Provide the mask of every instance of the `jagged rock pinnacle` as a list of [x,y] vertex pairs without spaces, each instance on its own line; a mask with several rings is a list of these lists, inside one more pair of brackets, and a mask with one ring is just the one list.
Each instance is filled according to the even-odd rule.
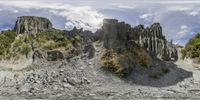
[[103,29],[103,35],[104,47],[108,49],[114,49],[123,48],[127,48],[127,45],[129,41],[133,41],[141,47],[145,48],[149,53],[158,57],[166,60],[170,60],[172,58],[176,59],[177,57],[177,52],[175,47],[167,41],[166,41],[165,37],[162,33],[162,28],[160,24],[161,23],[155,23],[150,26],[151,27],[144,28],[144,26],[143,25],[139,25],[133,28],[129,25],[124,22],[118,22],[118,20],[114,19],[104,19],[103,24],[102,31]]

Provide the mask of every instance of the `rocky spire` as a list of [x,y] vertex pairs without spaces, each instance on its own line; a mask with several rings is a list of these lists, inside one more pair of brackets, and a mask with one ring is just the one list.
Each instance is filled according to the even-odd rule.
[[133,41],[141,47],[145,48],[149,53],[149,54],[154,55],[159,58],[161,58],[167,60],[176,59],[177,57],[177,52],[175,46],[169,42],[166,41],[165,37],[162,33],[162,28],[160,24],[159,23],[155,23],[150,26],[151,27],[144,28],[144,26],[143,25],[139,25],[133,28],[129,25],[123,22],[118,22],[118,20],[114,19],[106,19],[103,21],[103,25],[102,29],[103,33],[103,37],[104,47],[108,49],[114,49],[123,48],[127,48],[127,45],[129,41]]
[[103,22],[103,26],[102,28],[104,36],[103,35],[104,46],[107,48],[113,49],[114,48],[121,48],[125,47],[125,46],[127,39],[127,34],[129,31],[129,29],[131,29],[130,25],[123,23],[125,22],[120,22],[119,24],[118,20],[114,19],[105,19]]
[[52,29],[52,24],[49,19],[43,18],[44,17],[29,16],[20,16],[22,17],[18,17],[16,23],[14,30],[19,34],[22,33],[35,34],[39,32],[40,31],[44,31],[50,29]]

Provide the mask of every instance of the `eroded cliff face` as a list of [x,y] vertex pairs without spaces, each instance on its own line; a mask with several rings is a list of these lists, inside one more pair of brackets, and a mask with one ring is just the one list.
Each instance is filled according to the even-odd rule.
[[49,19],[41,17],[31,16],[21,16],[23,17],[18,17],[16,23],[14,30],[19,34],[22,33],[35,34],[41,31],[43,31],[47,30],[52,29],[52,24]]
[[104,47],[108,49],[131,48],[129,47],[132,46],[128,44],[135,42],[134,43],[147,50],[150,55],[153,56],[166,60],[175,60],[178,58],[177,51],[174,45],[166,40],[165,36],[162,33],[162,28],[160,24],[159,23],[155,23],[149,27],[145,28],[144,27],[143,25],[139,25],[133,28],[128,24],[127,24],[124,22],[118,22],[118,20],[114,19],[106,19],[103,21],[103,25],[102,29],[103,33],[103,37]]

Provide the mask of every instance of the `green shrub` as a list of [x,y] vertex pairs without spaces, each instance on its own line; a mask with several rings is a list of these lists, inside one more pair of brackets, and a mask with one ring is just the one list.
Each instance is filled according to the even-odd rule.
[[[42,31],[36,34],[18,34],[18,37],[16,33],[17,32],[15,32],[11,30],[5,31],[0,34],[0,59],[8,59],[12,57],[18,57],[18,55],[22,54],[27,56],[30,51],[31,53],[31,50],[36,48],[40,50],[52,50],[56,49],[63,50],[67,50],[72,47],[72,42],[67,36],[65,32],[59,30],[53,29],[46,31]],[[76,42],[81,44],[83,40],[81,36],[78,34],[76,34],[73,38]]]
[[50,50],[62,48],[68,48],[70,47],[72,43],[71,42],[67,37],[64,32],[54,29],[51,30],[42,32],[41,32],[37,34],[36,35],[36,41],[40,46],[39,48],[46,50]]
[[187,53],[187,52],[184,48],[182,49],[181,50],[181,54],[182,54],[181,58],[184,59],[186,57]]
[[82,43],[83,41],[82,37],[79,35],[75,35],[74,40],[75,38],[75,41],[79,42],[77,43]]
[[45,45],[44,43],[42,48],[46,50],[52,50],[56,48],[56,43],[52,41],[50,41],[46,42]]
[[34,35],[32,34],[24,34],[24,42],[27,43],[33,43],[34,39]]
[[11,30],[6,30],[8,31],[3,31],[0,35],[0,55],[1,59],[5,57],[9,52],[10,54],[9,49],[11,47],[11,43],[15,40],[16,34],[17,33]]
[[21,48],[20,47],[23,43],[22,39],[18,38],[20,39],[16,39],[12,44],[12,49],[11,47],[12,52],[15,52],[16,53],[21,51]]
[[155,72],[150,74],[149,77],[152,78],[157,79],[161,77],[162,75],[163,77],[163,73],[159,71],[160,72]]
[[168,68],[164,67],[162,67],[159,71],[151,73],[149,75],[150,78],[158,79],[159,78],[170,72],[170,70]]
[[31,47],[27,44],[22,44],[21,47],[21,52],[20,50],[21,54],[22,54],[27,56],[30,51],[31,51]]
[[185,56],[192,58],[199,58],[200,56],[200,34],[198,33],[197,35],[190,39],[188,43],[186,44],[185,48],[186,49],[182,51],[182,53],[183,57],[187,57]]
[[164,67],[161,68],[162,73],[166,73],[165,74],[170,72],[170,70],[168,68]]
[[176,44],[176,47],[179,48],[184,48],[184,46]]

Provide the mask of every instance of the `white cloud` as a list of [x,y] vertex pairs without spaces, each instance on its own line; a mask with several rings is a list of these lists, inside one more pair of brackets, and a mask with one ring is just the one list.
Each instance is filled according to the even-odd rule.
[[139,18],[147,21],[151,21],[153,16],[153,14],[147,13],[146,14],[140,15]]
[[180,27],[180,31],[178,31],[176,35],[176,39],[180,39],[188,35],[189,33],[190,35],[190,30],[188,26],[187,25],[183,25],[181,26]]
[[178,38],[181,38],[188,34],[188,30],[186,29],[182,29],[184,30],[180,30],[177,34]]
[[101,15],[98,11],[91,9],[93,8],[87,7],[77,7],[69,6],[68,4],[68,9],[66,10],[67,9],[54,10],[50,10],[50,13],[54,13],[52,14],[65,17],[67,21],[65,25],[67,25],[64,27],[71,29],[70,27],[75,26],[78,28],[81,28],[93,31],[93,33],[97,29],[101,27],[103,18],[104,18],[103,15]]
[[16,9],[12,8],[8,9],[14,13],[18,13],[20,12]]
[[134,9],[136,7],[132,6],[128,6],[122,5],[118,5],[118,8],[130,9]]
[[197,16],[199,13],[199,11],[194,11],[187,13],[192,16]]
[[158,2],[158,0],[154,3],[163,4],[200,4],[200,1],[194,0],[159,0]]
[[188,26],[187,25],[183,25],[179,28],[183,30],[188,28]]
[[[77,27],[78,28],[82,28],[86,30],[90,30],[94,32],[95,31],[99,28],[101,27],[102,21],[104,17],[102,14],[100,14],[97,10],[90,8],[92,7],[86,6],[73,6],[68,4],[58,3],[52,2],[54,3],[48,3],[29,1],[10,1],[8,2],[4,1],[0,1],[0,5],[2,5],[6,7],[7,8],[11,9],[14,13],[18,13],[20,11],[18,10],[29,9],[48,9],[49,13],[50,13],[57,16],[61,16],[66,18],[66,22],[65,27],[67,28],[72,27],[72,25]],[[69,25],[71,26],[66,26]]]
[[190,6],[178,5],[166,5],[166,9],[169,11],[188,11],[192,9]]

